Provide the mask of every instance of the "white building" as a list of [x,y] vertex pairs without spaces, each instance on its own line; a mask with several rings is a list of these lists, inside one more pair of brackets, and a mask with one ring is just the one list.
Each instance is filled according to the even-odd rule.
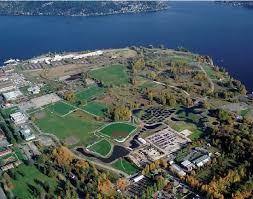
[[144,139],[139,137],[138,140],[141,144],[146,144],[147,143]]
[[181,163],[181,165],[184,166],[182,167],[187,169],[187,171],[193,171],[191,170],[195,168],[195,165],[190,162],[189,160],[186,160]]
[[35,139],[35,135],[31,133],[30,127],[29,129],[27,126],[23,126],[20,131],[20,133],[24,140],[25,139],[27,141],[29,141]]
[[197,167],[201,167],[205,165],[205,164],[211,160],[210,156],[208,155],[204,155],[194,160],[193,162]]
[[182,176],[182,177],[186,175],[186,174],[183,170],[182,168],[175,164],[172,164],[170,167],[171,171],[176,173],[180,176]]
[[33,86],[31,87],[30,87],[26,90],[29,92],[33,94],[39,94],[40,90],[40,87],[38,86]]
[[23,95],[22,94],[19,90],[14,90],[16,91],[12,91],[5,93],[2,94],[6,101],[11,101],[15,100],[19,97]]
[[143,179],[144,177],[145,176],[141,175],[139,176],[138,176],[134,178],[133,179],[133,180],[135,183]]
[[28,120],[27,116],[20,112],[18,112],[11,114],[10,117],[13,122],[17,125],[23,124],[24,123]]

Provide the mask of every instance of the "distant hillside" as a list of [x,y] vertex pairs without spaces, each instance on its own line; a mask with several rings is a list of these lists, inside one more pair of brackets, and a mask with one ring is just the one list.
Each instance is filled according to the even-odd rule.
[[217,1],[219,2],[226,3],[230,5],[243,7],[253,9],[253,1]]
[[28,1],[0,1],[0,15],[43,15],[48,16],[52,15],[61,16],[85,16],[106,15],[122,13],[148,12],[154,11],[163,10],[168,8],[168,3],[163,1],[91,1],[93,2],[87,1]]

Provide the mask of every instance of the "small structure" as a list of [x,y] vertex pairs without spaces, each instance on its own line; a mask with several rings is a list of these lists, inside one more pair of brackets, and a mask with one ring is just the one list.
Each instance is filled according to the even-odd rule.
[[135,183],[138,182],[144,178],[144,177],[145,176],[142,175],[138,176],[134,178],[133,179],[133,180]]
[[24,126],[22,127],[21,128],[20,133],[23,139],[26,139],[24,140],[29,141],[35,139],[35,135],[31,133],[31,131],[29,127],[25,126]]
[[16,91],[12,91],[5,93],[3,93],[3,98],[4,96],[5,101],[11,101],[15,100],[19,97],[23,95],[22,94],[19,90],[14,90]]
[[204,155],[194,160],[193,159],[193,163],[198,167],[201,167],[205,165],[205,164],[211,160],[210,156],[208,155]]
[[184,161],[180,164],[184,167],[182,168],[186,168],[188,172],[193,171],[191,170],[195,168],[195,165],[190,162],[189,160],[186,160]]
[[145,145],[147,143],[144,139],[139,137],[138,140],[140,143]]
[[27,116],[24,115],[24,114],[20,112],[17,112],[12,114],[11,113],[10,117],[13,122],[17,125],[23,124],[24,123],[28,120]]
[[182,176],[182,177],[186,175],[186,174],[183,170],[182,168],[175,164],[172,164],[170,167],[171,171],[176,173],[178,176]]
[[29,92],[33,94],[39,94],[40,90],[40,87],[36,85],[36,86],[29,87],[27,90]]

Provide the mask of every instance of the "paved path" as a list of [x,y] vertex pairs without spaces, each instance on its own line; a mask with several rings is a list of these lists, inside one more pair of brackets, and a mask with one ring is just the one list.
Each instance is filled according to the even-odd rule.
[[199,64],[197,64],[199,68],[200,66],[200,68],[206,75],[211,86],[211,92],[215,91],[214,90],[214,84],[212,80],[208,75],[202,66],[198,63]]

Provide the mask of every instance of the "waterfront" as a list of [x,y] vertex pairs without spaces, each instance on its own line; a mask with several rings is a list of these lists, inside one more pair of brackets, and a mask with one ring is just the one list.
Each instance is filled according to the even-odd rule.
[[183,46],[193,52],[210,55],[218,65],[223,66],[229,71],[231,75],[245,83],[248,89],[253,90],[252,67],[253,59],[252,55],[253,49],[253,21],[248,19],[253,18],[253,10],[209,2],[170,2],[170,10],[159,12],[91,17],[50,17],[36,16],[30,17],[0,16],[0,66],[4,60],[11,58],[18,58],[25,59],[45,53],[50,52],[75,51],[90,49],[117,48],[134,45],[138,46],[142,45],[146,46],[150,44],[157,46],[163,44],[169,48],[175,48],[179,46]]

